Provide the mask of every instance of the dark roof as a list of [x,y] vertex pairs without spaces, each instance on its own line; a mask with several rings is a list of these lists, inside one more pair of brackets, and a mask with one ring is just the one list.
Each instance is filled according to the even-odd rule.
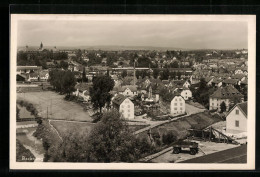
[[125,95],[119,94],[113,99],[113,101],[112,102],[118,105],[122,105],[120,104],[128,97],[123,96]]
[[245,114],[247,117],[247,102],[245,102],[241,103],[237,104],[237,105]]
[[128,88],[133,92],[136,92],[137,90],[137,86],[133,85],[127,85],[125,86],[120,87],[119,86],[118,91],[123,92]]
[[223,81],[220,79],[214,78],[212,82],[213,83],[217,84]]
[[236,97],[243,97],[243,96],[237,89],[232,86],[228,86],[220,88],[219,88],[209,97],[217,98],[228,99]]
[[180,162],[181,163],[246,163],[247,161],[247,145],[242,145],[240,146],[222,151],[217,152],[203,156],[187,160]]
[[248,79],[247,78],[245,79],[242,81],[241,80],[241,84],[243,84],[247,85],[248,83]]
[[231,77],[234,79],[239,79],[240,80],[246,76],[243,74],[235,74],[235,75]]
[[237,84],[238,82],[238,80],[236,79],[225,79],[223,82],[227,84]]

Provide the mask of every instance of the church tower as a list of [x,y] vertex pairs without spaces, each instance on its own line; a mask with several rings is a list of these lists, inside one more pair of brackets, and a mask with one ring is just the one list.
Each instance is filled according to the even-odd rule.
[[41,41],[40,48],[41,49],[43,49],[43,45]]

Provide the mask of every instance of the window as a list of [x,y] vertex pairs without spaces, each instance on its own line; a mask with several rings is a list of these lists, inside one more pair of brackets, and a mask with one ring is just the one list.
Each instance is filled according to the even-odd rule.
[[124,113],[124,110],[122,110],[122,113]]
[[175,106],[177,106],[177,103],[174,103]]
[[130,109],[128,109],[128,112],[130,112]]
[[124,108],[124,105],[123,105],[120,107]]
[[177,110],[177,108],[174,108],[174,110]]
[[235,122],[235,126],[238,127],[239,127],[239,121],[237,119]]
[[182,107],[179,109],[182,110]]
[[179,97],[179,101],[182,101],[181,97],[180,99]]
[[128,108],[130,108],[130,105],[128,105]]
[[128,117],[130,117],[130,114],[128,114]]
[[212,103],[212,106],[214,106],[214,103]]
[[239,115],[239,110],[236,110],[236,115]]
[[182,103],[180,103],[180,106],[182,106]]

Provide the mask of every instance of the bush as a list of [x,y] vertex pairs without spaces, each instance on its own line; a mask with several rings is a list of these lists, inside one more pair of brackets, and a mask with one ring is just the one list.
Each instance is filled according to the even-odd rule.
[[32,103],[30,103],[24,100],[17,100],[17,104],[18,104],[23,107],[26,107],[26,110],[30,112],[32,116],[33,115],[35,115],[33,116],[38,117],[38,111],[37,110]]
[[74,101],[78,99],[78,97],[74,95],[66,95],[64,99],[68,101]]
[[176,141],[177,139],[177,137],[172,133],[174,132],[168,132],[165,134],[163,134],[162,139],[163,144],[169,145],[170,144]]
[[[20,142],[21,141],[16,140],[16,161],[19,162],[34,162],[35,158],[35,157],[31,152],[30,150],[25,148]],[[25,158],[27,159],[24,159]]]

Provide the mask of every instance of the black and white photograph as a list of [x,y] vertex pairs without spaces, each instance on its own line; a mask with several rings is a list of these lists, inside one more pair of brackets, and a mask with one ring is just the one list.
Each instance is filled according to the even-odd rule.
[[153,170],[157,169],[174,170],[204,169],[217,170],[239,169],[243,170],[254,169],[255,161],[255,85],[256,17],[252,15],[106,15],[11,14],[10,77],[10,169],[106,169]]

